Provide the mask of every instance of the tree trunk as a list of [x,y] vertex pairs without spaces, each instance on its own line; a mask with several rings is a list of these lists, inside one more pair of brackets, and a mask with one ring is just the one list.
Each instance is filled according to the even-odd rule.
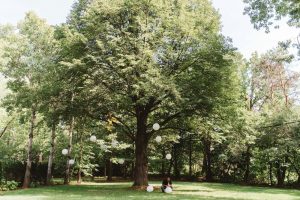
[[286,174],[286,167],[284,167],[280,166],[280,163],[278,163],[277,165],[276,163],[277,173],[277,186],[282,187],[284,184],[284,182]]
[[137,130],[135,138],[135,165],[134,182],[133,186],[139,186],[139,187],[148,185],[148,164],[147,149],[148,145],[147,124],[147,119],[148,115],[146,111],[142,108],[137,108],[136,110],[137,124]]
[[250,166],[251,156],[250,150],[250,146],[248,144],[246,154],[246,168],[244,178],[244,182],[247,183],[249,182]]
[[190,133],[189,138],[189,178],[192,179],[192,136]]
[[81,169],[82,164],[83,154],[83,147],[82,134],[80,134],[80,155],[78,163],[79,168],[78,170],[77,183],[80,184],[81,184],[82,180],[82,175],[81,177],[82,171],[82,167]]
[[176,179],[179,178],[180,174],[179,165],[178,161],[179,162],[178,158],[179,156],[179,146],[178,144],[174,144],[174,175]]
[[112,181],[112,163],[110,159],[109,159],[107,163],[108,164],[107,171],[107,181]]
[[269,175],[270,183],[271,187],[273,184],[273,178],[272,173],[273,175],[272,170],[273,167],[272,162],[269,162]]
[[65,176],[64,180],[64,184],[69,184],[70,180],[70,167],[71,167],[69,163],[69,161],[71,158],[72,147],[73,133],[74,121],[74,117],[72,117],[71,123],[69,129],[69,139],[68,152],[68,156],[66,166]]
[[56,126],[54,122],[53,122],[52,126],[51,137],[51,142],[49,158],[48,163],[47,174],[46,185],[50,185],[52,177],[52,168],[54,156],[55,147],[56,131]]
[[211,180],[212,182],[212,178],[211,161],[211,153],[210,146],[211,148],[211,143],[209,139],[203,138],[203,140],[204,154],[205,159],[203,159],[207,162],[204,163],[205,167],[205,177],[206,181],[210,182]]
[[28,188],[30,184],[31,179],[31,175],[32,159],[32,152],[33,138],[33,134],[35,125],[36,117],[36,113],[35,108],[32,108],[31,119],[31,123],[29,133],[28,147],[27,154],[27,160],[25,176],[24,177],[23,188]]

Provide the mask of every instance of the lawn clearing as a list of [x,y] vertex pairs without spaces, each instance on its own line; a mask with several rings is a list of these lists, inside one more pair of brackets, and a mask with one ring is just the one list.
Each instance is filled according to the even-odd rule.
[[[130,187],[132,183],[85,183],[81,185],[60,186],[44,187],[6,192],[1,194],[0,200],[80,200],[97,200],[128,199],[136,200],[153,199],[178,199],[182,200],[186,199],[225,200],[237,199],[252,200],[293,200],[300,199],[300,190],[284,189],[277,189],[260,187],[240,186],[229,184],[207,183],[174,182],[174,192],[170,194],[161,193],[157,188],[153,193],[148,193],[145,191],[136,191],[131,189]],[[159,186],[159,182],[153,182],[153,186]]]

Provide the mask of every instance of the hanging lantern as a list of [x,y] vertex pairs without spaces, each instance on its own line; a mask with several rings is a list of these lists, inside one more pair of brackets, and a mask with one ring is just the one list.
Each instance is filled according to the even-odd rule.
[[166,187],[165,191],[164,189],[165,193],[172,193],[172,188],[170,187]]
[[125,160],[121,158],[121,159],[118,160],[119,165],[120,164],[124,164]]
[[147,188],[147,192],[153,192],[154,188],[152,185],[149,185]]
[[160,125],[158,123],[154,123],[156,124],[153,124],[153,130],[158,131],[160,129]]
[[63,149],[62,152],[63,155],[67,155],[68,153],[68,149]]
[[114,148],[118,145],[118,141],[114,140],[111,142],[111,146]]
[[69,165],[74,165],[75,161],[74,159],[70,159],[69,161]]
[[156,142],[159,143],[162,141],[162,137],[161,136],[157,136],[155,139]]
[[166,157],[167,160],[170,160],[172,158],[171,154],[167,154]]
[[92,142],[96,142],[97,140],[96,136],[92,135],[90,138],[91,143]]

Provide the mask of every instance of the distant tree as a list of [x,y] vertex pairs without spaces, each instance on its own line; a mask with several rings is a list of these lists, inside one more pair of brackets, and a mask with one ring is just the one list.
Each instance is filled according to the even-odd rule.
[[7,85],[11,92],[4,100],[4,105],[9,109],[27,109],[30,116],[30,128],[28,136],[27,165],[23,184],[23,188],[27,188],[30,184],[32,160],[32,149],[34,132],[36,125],[37,112],[40,104],[39,87],[43,80],[43,74],[47,74],[47,66],[52,64],[54,52],[53,34],[54,30],[51,26],[47,25],[45,21],[39,18],[34,13],[30,12],[26,14],[25,19],[18,24],[17,31],[10,31],[5,37],[6,44],[1,48],[3,52],[0,59],[2,60],[0,70],[8,79]]
[[288,23],[290,26],[294,26],[298,28],[300,27],[300,2],[297,0],[271,0],[273,1],[265,0],[242,0],[248,5],[245,9],[245,13],[249,15],[251,18],[251,22],[256,26],[254,27],[258,29],[261,28],[265,28],[268,32],[270,27],[276,25],[275,22],[280,20],[284,18],[288,18]]

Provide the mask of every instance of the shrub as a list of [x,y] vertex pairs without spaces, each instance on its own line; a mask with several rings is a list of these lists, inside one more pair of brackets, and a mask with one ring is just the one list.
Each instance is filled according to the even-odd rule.
[[5,182],[3,181],[1,182],[0,183],[0,191],[4,191],[13,190],[17,189],[19,185],[19,183],[15,181],[9,181]]

